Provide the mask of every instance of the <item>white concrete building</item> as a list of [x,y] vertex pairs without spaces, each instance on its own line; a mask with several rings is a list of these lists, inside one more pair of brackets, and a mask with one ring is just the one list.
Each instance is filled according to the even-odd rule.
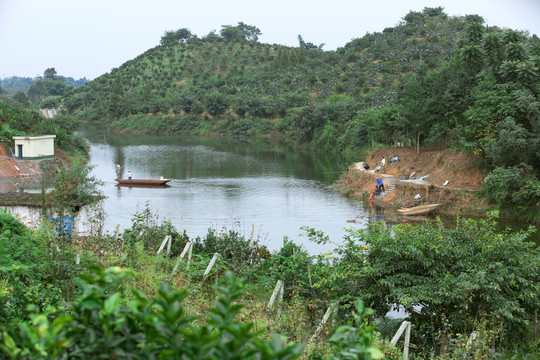
[[54,158],[54,139],[57,135],[43,135],[39,136],[14,136],[13,138],[15,142],[15,157],[19,159],[28,160]]

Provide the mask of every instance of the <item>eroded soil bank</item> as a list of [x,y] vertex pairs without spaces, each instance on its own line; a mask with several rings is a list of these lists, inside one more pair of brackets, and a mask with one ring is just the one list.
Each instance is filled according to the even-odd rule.
[[[382,200],[378,201],[379,204],[396,209],[434,203],[442,204],[436,213],[450,215],[475,216],[481,216],[494,207],[478,194],[485,175],[477,166],[479,158],[471,154],[457,153],[450,149],[422,149],[418,156],[413,148],[381,148],[370,152],[366,159],[358,159],[359,162],[366,160],[372,170],[380,166],[382,158],[386,158],[385,174],[393,175],[399,180],[393,190]],[[371,171],[360,171],[352,164],[345,175],[341,178],[339,184],[343,192],[354,198],[367,200],[375,185],[378,174]],[[415,178],[417,181],[402,181]],[[397,157],[397,161],[391,161]]]

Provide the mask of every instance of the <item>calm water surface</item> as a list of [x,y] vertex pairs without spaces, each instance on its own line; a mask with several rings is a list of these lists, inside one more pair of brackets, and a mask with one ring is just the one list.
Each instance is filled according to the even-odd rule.
[[[133,215],[143,210],[147,204],[160,219],[169,219],[176,228],[185,230],[190,238],[206,235],[209,228],[217,231],[234,230],[249,238],[253,231],[258,238],[272,250],[279,249],[285,236],[303,245],[312,254],[332,249],[331,245],[321,246],[309,242],[301,230],[301,226],[310,226],[322,231],[334,242],[340,242],[346,233],[345,228],[366,227],[370,211],[361,204],[345,199],[332,185],[348,164],[335,157],[318,154],[303,153],[271,143],[260,141],[251,142],[232,138],[134,135],[113,134],[105,128],[86,125],[81,133],[90,143],[90,165],[95,166],[92,174],[105,183],[99,188],[107,198],[103,204],[106,217],[105,229],[112,230],[118,223],[122,229],[131,228]],[[134,178],[171,178],[170,187],[148,188],[117,186],[114,180],[116,163],[122,165],[124,178],[128,170],[132,172]],[[348,219],[361,219],[355,224],[347,223]]]

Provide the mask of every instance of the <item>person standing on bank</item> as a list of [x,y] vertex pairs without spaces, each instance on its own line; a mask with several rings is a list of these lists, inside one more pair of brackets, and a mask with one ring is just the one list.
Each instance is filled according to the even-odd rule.
[[385,191],[384,186],[384,184],[382,178],[378,177],[376,181],[377,187],[379,190],[379,191],[383,192]]
[[381,170],[380,168],[381,173],[383,173],[384,175],[385,171],[385,165],[386,163],[385,158],[383,155],[381,162]]
[[128,171],[127,174],[128,179],[131,180],[132,179],[132,175],[131,171]]

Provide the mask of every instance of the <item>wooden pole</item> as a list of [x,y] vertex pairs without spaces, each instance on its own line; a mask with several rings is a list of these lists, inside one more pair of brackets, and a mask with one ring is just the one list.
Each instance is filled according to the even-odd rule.
[[181,215],[181,220],[180,229],[179,234],[180,232],[180,237],[184,236],[183,235],[182,229],[183,227],[183,215]]

